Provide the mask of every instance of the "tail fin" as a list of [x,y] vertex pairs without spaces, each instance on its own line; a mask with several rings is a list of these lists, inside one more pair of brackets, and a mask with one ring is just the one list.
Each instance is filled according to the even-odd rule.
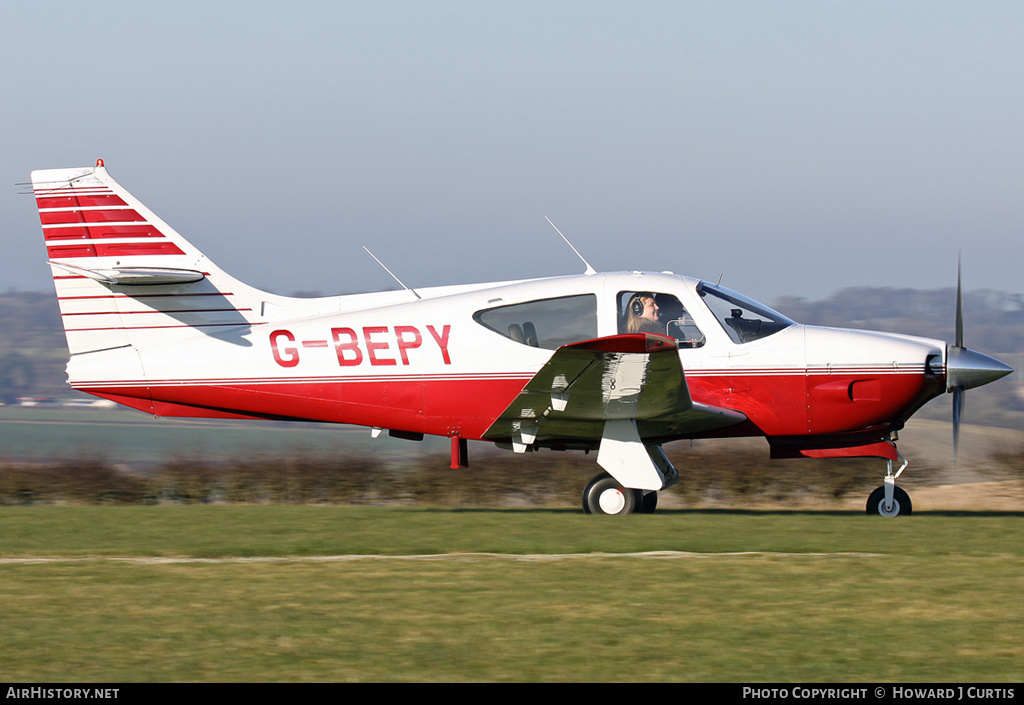
[[247,286],[230,277],[111,178],[100,160],[95,167],[34,171],[31,177],[70,353],[74,355],[132,345],[138,349],[198,334],[224,334],[233,326],[249,326],[256,322],[265,300],[278,298]]

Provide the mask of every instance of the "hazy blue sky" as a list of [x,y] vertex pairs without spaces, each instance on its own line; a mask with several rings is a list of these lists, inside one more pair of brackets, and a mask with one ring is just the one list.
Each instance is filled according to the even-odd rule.
[[818,299],[849,285],[936,287],[954,285],[957,251],[963,247],[965,286],[1021,292],[1024,205],[1024,2],[852,2],[342,1],[326,2],[7,2],[0,22],[2,167],[7,187],[0,190],[0,224],[7,246],[0,262],[0,289],[47,290],[50,284],[34,203],[16,191],[32,169],[90,165],[101,156],[112,175],[233,275],[271,291],[319,290],[327,293],[388,288],[393,282],[360,248],[366,244],[410,286],[579,273],[584,268],[543,219],[548,215],[599,270],[664,269],[711,278],[767,302],[784,293]]

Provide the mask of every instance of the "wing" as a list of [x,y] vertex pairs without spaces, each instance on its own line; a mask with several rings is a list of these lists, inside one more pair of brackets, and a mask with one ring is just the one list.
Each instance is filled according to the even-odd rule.
[[603,437],[606,421],[634,420],[642,437],[665,441],[695,433],[734,425],[746,420],[745,415],[733,410],[692,402],[675,341],[668,337],[651,334],[625,334],[571,344],[559,348],[485,433],[484,439],[512,443],[514,449],[520,452],[532,444],[561,448],[594,448]]

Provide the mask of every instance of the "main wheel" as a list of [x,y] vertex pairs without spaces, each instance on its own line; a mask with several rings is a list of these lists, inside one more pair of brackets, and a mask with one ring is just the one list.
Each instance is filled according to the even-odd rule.
[[583,493],[583,508],[586,513],[593,514],[616,515],[624,515],[634,513],[643,502],[640,491],[623,487],[616,480],[606,473],[602,473],[594,478],[586,487]]
[[867,514],[889,517],[912,514],[912,504],[908,494],[899,487],[894,487],[892,505],[887,507],[885,503],[885,486],[880,486],[871,493],[868,499],[866,507]]

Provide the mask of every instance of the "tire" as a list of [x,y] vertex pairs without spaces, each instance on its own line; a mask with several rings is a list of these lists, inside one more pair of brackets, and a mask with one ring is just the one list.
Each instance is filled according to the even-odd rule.
[[653,514],[657,508],[659,496],[659,492],[655,491],[642,493],[641,501],[637,509],[637,513],[648,514]]
[[593,513],[588,499],[591,493],[593,486],[600,480],[604,478],[610,477],[607,473],[603,473],[594,477],[585,487],[582,494],[582,506],[584,513],[589,514]]
[[623,487],[608,474],[602,473],[594,478],[586,487],[583,494],[583,510],[589,514],[612,515],[618,516],[625,515],[635,512],[642,504],[642,499],[640,491]]
[[912,514],[912,504],[908,494],[901,487],[894,487],[893,494],[893,506],[887,511],[885,504],[885,486],[880,486],[871,493],[867,502],[866,509],[867,515],[888,517],[903,516],[908,516]]

